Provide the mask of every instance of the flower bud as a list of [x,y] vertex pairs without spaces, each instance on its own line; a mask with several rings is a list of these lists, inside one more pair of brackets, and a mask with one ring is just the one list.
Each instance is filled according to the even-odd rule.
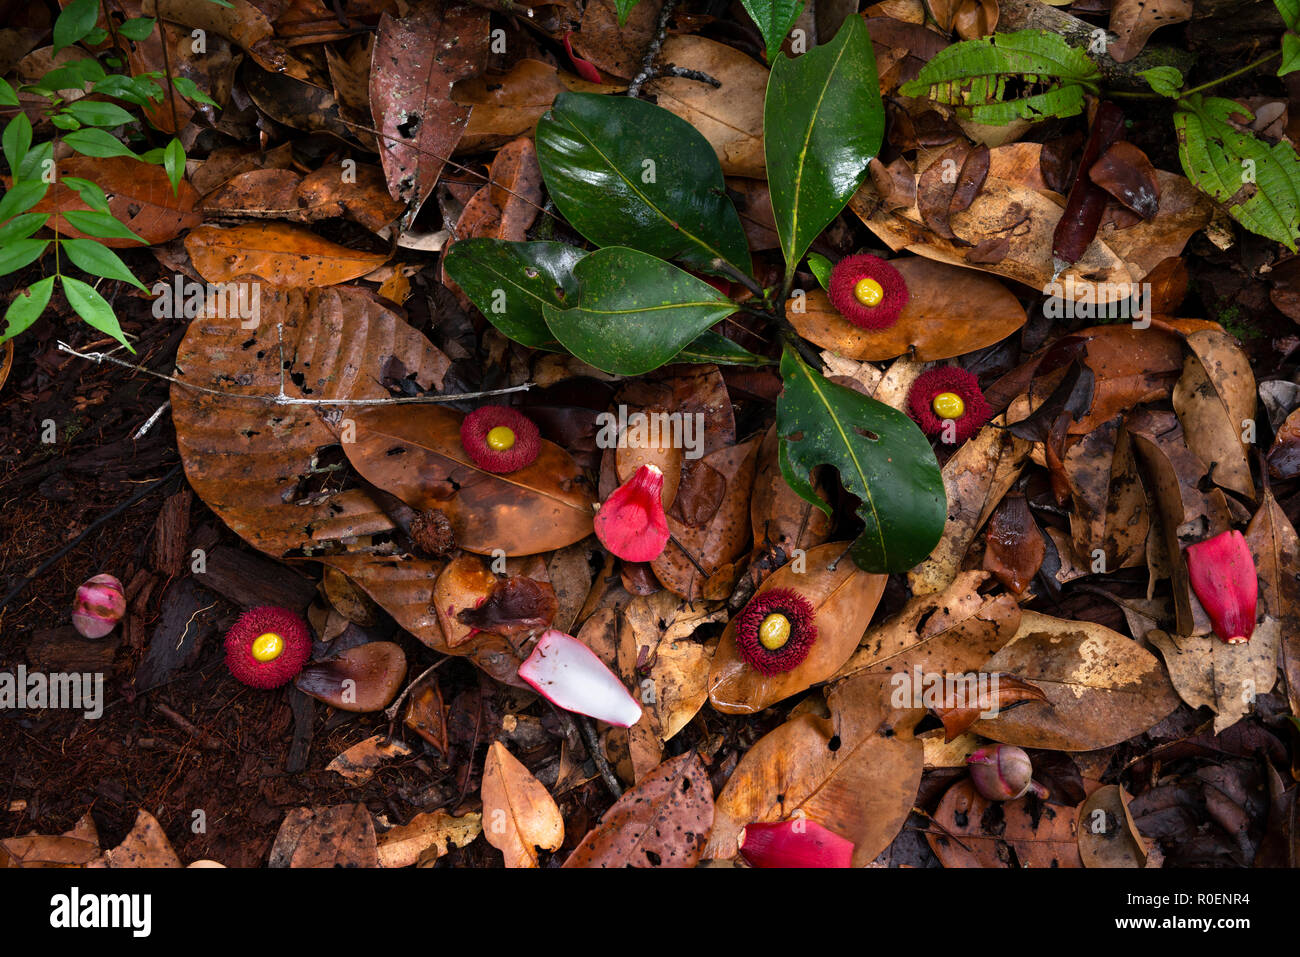
[[73,624],[79,634],[87,638],[101,638],[110,633],[125,614],[125,601],[123,585],[115,576],[101,573],[81,585],[77,590],[72,617]]
[[1210,618],[1216,634],[1228,644],[1247,642],[1255,630],[1258,587],[1258,578],[1253,556],[1241,531],[1230,530],[1186,549],[1186,561],[1191,587]]
[[966,758],[975,789],[984,798],[991,801],[1005,801],[1017,799],[1032,791],[1040,798],[1047,798],[1047,790],[1032,780],[1032,763],[1027,753],[1022,748],[1001,744],[994,744],[979,748]]
[[670,536],[661,496],[664,480],[663,472],[654,465],[642,465],[630,479],[614,491],[599,508],[594,520],[594,531],[604,547],[617,557],[630,562],[652,561],[663,553]]

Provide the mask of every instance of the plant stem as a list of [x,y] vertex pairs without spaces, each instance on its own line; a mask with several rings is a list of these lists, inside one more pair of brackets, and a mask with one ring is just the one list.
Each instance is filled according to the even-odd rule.
[[1280,48],[1264,56],[1237,70],[1216,79],[1184,91],[1180,96],[1184,97],[1197,93],[1254,70],[1282,54]]

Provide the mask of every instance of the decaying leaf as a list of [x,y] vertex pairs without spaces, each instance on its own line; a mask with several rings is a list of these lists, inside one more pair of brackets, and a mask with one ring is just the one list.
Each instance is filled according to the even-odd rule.
[[502,851],[507,867],[538,867],[537,847],[552,851],[563,843],[564,827],[559,809],[546,789],[509,751],[501,741],[495,741],[490,747],[483,772],[482,795],[486,839],[495,847]]

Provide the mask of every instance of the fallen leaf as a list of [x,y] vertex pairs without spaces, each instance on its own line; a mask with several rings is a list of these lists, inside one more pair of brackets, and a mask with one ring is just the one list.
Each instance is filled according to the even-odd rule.
[[990,802],[976,792],[969,778],[963,778],[952,785],[943,796],[933,816],[935,828],[926,831],[926,838],[935,854],[946,868],[1006,868],[1015,866],[1053,868],[1082,866],[1077,844],[1078,830],[1076,810],[1044,802],[1032,796],[1006,802]]
[[482,830],[482,814],[471,812],[455,817],[443,810],[416,814],[408,824],[393,828],[380,834],[377,841],[377,858],[379,866],[387,868],[407,867],[417,863],[428,864],[445,855],[453,848],[463,847],[475,840]]
[[268,864],[271,868],[379,867],[376,836],[371,814],[363,803],[355,803],[325,807],[303,807],[291,809],[285,816],[270,853]]
[[199,226],[185,237],[185,246],[196,272],[209,283],[225,283],[242,276],[255,276],[280,287],[314,287],[334,285],[364,276],[388,260],[387,254],[359,252],[323,239],[304,229],[283,223],[269,222],[231,227]]
[[487,824],[484,832],[488,842],[503,852],[506,867],[539,867],[537,847],[554,852],[564,841],[564,824],[558,807],[546,789],[508,750],[500,740],[492,742],[485,763],[481,788],[483,806],[482,815]]

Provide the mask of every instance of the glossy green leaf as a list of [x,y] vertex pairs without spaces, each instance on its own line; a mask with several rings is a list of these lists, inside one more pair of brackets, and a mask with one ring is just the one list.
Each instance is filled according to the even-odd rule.
[[30,327],[43,312],[47,305],[51,296],[54,280],[52,276],[34,283],[26,289],[19,292],[9,304],[3,318],[4,327],[0,329],[0,342],[13,338]]
[[56,52],[81,40],[94,29],[99,13],[99,0],[73,0],[63,8],[55,22],[53,29],[53,45]]
[[17,183],[0,198],[0,223],[6,222],[10,218],[31,208],[44,196],[48,189],[48,184],[40,180],[24,180]]
[[129,19],[118,25],[116,29],[119,34],[135,42],[139,42],[148,38],[153,31],[156,22],[155,18],[143,17]]
[[627,19],[631,11],[637,4],[640,0],[614,0],[614,4],[616,8],[618,16],[618,21],[620,26],[626,25]]
[[174,194],[178,193],[179,183],[185,172],[186,154],[183,146],[178,138],[173,137],[165,148],[163,153],[162,164],[171,184]]
[[188,99],[216,107],[220,106],[217,102],[200,89],[194,81],[186,77],[174,77],[173,82],[178,92]]
[[725,191],[721,167],[709,142],[692,126],[668,111],[640,99],[563,91],[537,125],[536,140],[538,158],[549,193],[562,214],[584,236],[599,246],[628,246],[664,259],[679,259],[695,268],[727,276],[717,261],[729,262],[734,270],[750,274],[749,250],[740,218]]
[[547,325],[543,313],[544,304],[562,310],[577,301],[578,284],[572,273],[573,268],[585,254],[583,250],[559,242],[509,242],[488,238],[471,238],[454,243],[443,260],[446,272],[496,328],[511,339],[533,348],[556,349],[559,344]]
[[103,158],[119,156],[133,156],[137,155],[106,130],[90,128],[71,133],[63,138],[64,143],[79,153],[94,158]]
[[1283,76],[1300,69],[1300,37],[1293,33],[1285,33],[1282,38],[1281,44],[1282,54],[1282,60],[1276,75]]
[[1275,6],[1282,18],[1284,25],[1290,30],[1296,31],[1300,29],[1300,0],[1274,0]]
[[[1076,115],[1084,109],[1086,92],[1097,93],[1101,72],[1085,52],[1072,46],[1062,35],[1042,30],[1024,30],[956,43],[940,51],[923,66],[917,78],[901,85],[900,92],[910,96],[926,96],[937,102],[956,107],[960,114],[976,122],[989,125],[1006,125],[1017,119],[1033,121]],[[1018,88],[1024,95],[1007,98],[1008,92]]]
[[101,187],[92,181],[77,177],[65,176],[62,179],[62,184],[76,191],[81,199],[92,209],[105,213],[110,213],[106,195]]
[[830,515],[832,510],[814,489],[809,473],[820,464],[834,466],[845,489],[861,501],[856,513],[865,528],[852,547],[854,562],[867,571],[882,573],[907,571],[926,558],[942,536],[947,514],[946,496],[939,467],[930,444],[915,423],[902,412],[848,388],[830,382],[801,360],[788,345],[780,363],[785,389],[777,401],[777,432],[780,439],[779,462],[786,481],[803,499]]
[[809,253],[807,257],[808,266],[823,289],[829,290],[831,273],[834,267],[829,258],[817,253]]
[[19,100],[17,94],[9,83],[0,77],[0,105],[7,106],[19,106]]
[[23,181],[43,180],[46,173],[53,168],[53,140],[40,143],[29,149],[25,158],[21,161],[17,172],[16,179]]
[[41,213],[24,213],[10,219],[0,227],[0,246],[22,239],[26,239],[43,226],[49,220],[49,214]]
[[1194,95],[1181,99],[1174,116],[1181,165],[1192,184],[1223,205],[1228,214],[1253,232],[1276,241],[1295,251],[1300,227],[1300,157],[1285,139],[1272,145],[1234,126],[1228,118],[1235,115],[1250,123],[1252,112],[1235,100]]
[[1160,66],[1141,71],[1138,75],[1145,79],[1154,92],[1169,98],[1177,98],[1184,83],[1184,78],[1180,70],[1171,66]]
[[804,0],[742,0],[743,5],[758,28],[763,38],[769,63],[775,62],[784,40],[797,20],[804,6]]
[[135,118],[121,107],[111,103],[82,99],[68,103],[63,107],[63,111],[85,125],[101,127],[114,127],[133,122]]
[[96,211],[68,210],[63,213],[64,218],[73,226],[86,235],[101,238],[120,238],[133,239],[143,244],[144,240],[133,232],[109,213]]
[[29,119],[25,113],[19,112],[6,124],[3,134],[0,138],[5,158],[11,171],[19,169],[30,148],[32,140],[32,127]]
[[41,256],[49,244],[49,240],[35,239],[22,239],[6,243],[0,250],[0,276],[7,275],[30,264]]
[[817,235],[838,215],[866,176],[869,162],[880,149],[884,128],[884,114],[870,39],[862,17],[849,15],[832,42],[814,49],[794,60],[781,55],[773,64],[764,104],[765,154],[774,219],[787,267],[791,273]]
[[130,352],[135,353],[134,349],[126,339],[111,305],[91,286],[82,281],[63,274],[61,279],[67,300],[79,317],[93,327],[111,336],[125,345]]
[[580,289],[577,306],[563,310],[544,303],[544,318],[555,337],[574,355],[598,369],[617,375],[639,375],[664,365],[712,325],[736,311],[738,307],[709,284],[656,257],[625,247],[608,247],[588,254],[573,267]]
[[125,281],[147,292],[148,290],[131,272],[117,254],[100,243],[90,239],[66,239],[60,241],[61,249],[75,266],[90,274],[101,277]]
[[726,337],[711,331],[705,331],[674,357],[673,363],[710,363],[722,365],[738,365],[759,367],[777,364],[775,360],[750,352]]

